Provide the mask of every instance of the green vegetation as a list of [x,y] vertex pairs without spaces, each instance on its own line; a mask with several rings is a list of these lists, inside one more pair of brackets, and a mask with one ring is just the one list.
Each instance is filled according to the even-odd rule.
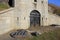
[[60,16],[60,9],[59,8],[56,12],[58,13],[56,14]]
[[28,39],[29,40],[60,40],[60,28],[59,30],[51,31],[47,33],[43,33],[43,34],[37,37],[33,37]]
[[0,11],[6,9],[8,9],[10,7],[6,4],[2,3],[0,3]]

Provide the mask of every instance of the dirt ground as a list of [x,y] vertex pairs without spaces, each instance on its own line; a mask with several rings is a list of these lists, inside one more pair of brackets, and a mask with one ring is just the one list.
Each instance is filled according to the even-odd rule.
[[[42,33],[45,32],[52,31],[60,27],[49,26],[45,26],[47,27],[31,27],[27,30],[34,31],[38,31]],[[18,38],[14,38],[10,37],[9,33],[10,35],[11,32],[15,32],[13,31],[11,31],[5,34],[1,35],[0,36],[0,40],[21,40]]]
[[31,30],[43,33],[46,32],[52,31],[56,29],[60,28],[60,26],[37,26],[39,27],[35,26],[37,27],[31,27],[27,30],[33,31]]

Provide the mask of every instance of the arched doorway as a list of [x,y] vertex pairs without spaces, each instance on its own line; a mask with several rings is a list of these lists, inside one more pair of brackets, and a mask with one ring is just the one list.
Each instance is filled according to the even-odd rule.
[[14,7],[14,3],[16,3],[14,1],[16,0],[9,0],[8,3],[10,7]]
[[30,14],[30,26],[40,26],[40,19],[41,15],[40,14],[37,10],[33,10]]

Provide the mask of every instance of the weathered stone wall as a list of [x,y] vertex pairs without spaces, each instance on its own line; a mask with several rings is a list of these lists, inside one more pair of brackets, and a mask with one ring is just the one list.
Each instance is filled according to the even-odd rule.
[[51,14],[53,13],[49,12],[48,20],[48,24],[51,25],[53,24],[60,25],[60,16],[59,16],[55,14]]
[[[37,3],[36,4],[38,4],[36,5],[36,9],[34,5],[35,3],[34,0],[15,0],[15,10],[17,11],[15,13],[18,13],[18,14],[16,14],[17,16],[16,17],[19,17],[20,20],[20,24],[19,27],[25,29],[30,27],[30,13],[31,13],[31,11],[36,10],[40,12],[41,15],[41,25],[47,25],[47,22],[46,22],[47,20],[46,19],[48,17],[48,3],[47,0],[46,1],[45,0],[44,1],[43,0],[37,0]],[[43,21],[42,21],[42,18],[43,18]],[[43,1],[43,2],[42,2]],[[42,23],[43,22],[43,23]]]
[[[28,29],[30,27],[30,14],[33,10],[36,10],[40,12],[41,15],[41,25],[47,25],[48,23],[47,23],[48,21],[47,21],[47,18],[48,18],[48,3],[47,3],[47,0],[46,1],[45,0],[43,1],[43,0],[37,0],[37,3],[36,4],[37,4],[36,7],[34,6],[35,3],[34,0],[15,0],[15,7],[12,8],[14,10],[8,9],[9,11],[5,10],[6,12],[3,11],[3,12],[1,12],[0,16],[1,18],[0,18],[1,20],[0,21],[1,23],[0,26],[1,26],[1,29],[0,29],[1,31],[0,31],[0,35],[1,33],[4,33],[10,30],[12,30],[12,29]],[[1,25],[1,24],[3,24]]]
[[14,20],[14,16],[13,18],[14,14],[13,15],[14,11],[11,7],[10,9],[5,10],[0,12],[0,34],[1,34],[5,33],[15,28],[14,24],[15,25],[14,23],[15,21]]

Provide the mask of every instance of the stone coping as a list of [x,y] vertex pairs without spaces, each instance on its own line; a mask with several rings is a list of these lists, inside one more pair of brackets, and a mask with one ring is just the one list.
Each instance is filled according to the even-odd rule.
[[2,11],[0,11],[0,15],[1,14],[5,13],[14,9],[15,8],[10,8]]

